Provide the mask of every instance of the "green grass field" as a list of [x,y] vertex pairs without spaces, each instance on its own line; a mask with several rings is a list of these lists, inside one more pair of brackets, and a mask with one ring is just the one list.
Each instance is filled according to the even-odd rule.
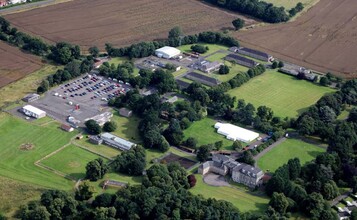
[[239,99],[244,99],[248,103],[252,103],[257,108],[260,106],[265,105],[273,109],[275,115],[281,117],[296,117],[312,105],[325,94],[335,92],[331,88],[319,86],[305,80],[299,80],[294,77],[270,70],[265,73],[252,79],[240,87],[229,91],[228,94],[235,96]]
[[37,92],[36,91],[37,87],[38,87],[42,80],[43,79],[49,75],[54,74],[61,67],[58,67],[50,65],[45,65],[44,67],[33,73],[27,76],[22,79],[8,85],[2,88],[0,88],[0,107],[3,107],[11,103],[19,100],[29,93]]
[[88,150],[104,156],[104,157],[113,158],[114,158],[121,153],[121,151],[112,147],[105,145],[95,145],[89,142],[89,137],[88,139],[86,134],[81,140],[75,140],[75,143],[81,146],[82,147],[87,148]]
[[38,186],[26,183],[22,183],[22,182],[0,176],[0,213],[5,214],[10,220],[15,211],[19,206],[27,204],[27,202],[37,199],[39,199],[41,194],[44,190],[44,189]]
[[197,181],[196,186],[189,190],[196,195],[200,194],[206,198],[214,198],[218,200],[224,200],[230,202],[235,206],[242,212],[252,211],[257,212],[264,212],[268,206],[269,199],[261,192],[251,192],[243,188],[239,187],[217,187],[208,185],[203,182],[202,175],[195,174]]
[[[68,133],[63,131],[59,128],[59,124],[54,125],[53,123],[49,124],[51,126],[41,126],[35,125],[23,120],[1,112],[0,117],[0,170],[0,175],[27,183],[35,184],[43,187],[67,190],[71,189],[73,183],[42,168],[35,166],[34,162],[40,159],[68,143],[72,137],[76,134],[76,132]],[[20,149],[20,146],[26,143],[30,143],[34,145],[34,148],[30,150],[24,150]]]
[[[205,53],[201,54],[201,56],[207,56],[220,50],[227,50],[228,48],[228,47],[221,45],[214,44],[210,44],[196,43],[199,45],[208,46],[209,48],[209,50]],[[187,52],[191,53],[193,51],[190,49],[193,44],[188,44],[190,45],[184,45],[176,48],[183,52]]]
[[210,118],[205,118],[201,120],[193,123],[188,129],[184,130],[184,139],[186,139],[190,137],[195,137],[198,141],[198,146],[208,144],[213,144],[218,141],[223,141],[223,147],[222,149],[232,150],[232,146],[233,142],[225,138],[224,136],[217,133],[215,127],[214,129],[214,124],[217,122]]
[[120,137],[125,139],[136,143],[140,143],[141,141],[138,131],[137,127],[140,120],[139,118],[133,115],[133,116],[129,118],[123,117],[118,114],[118,111],[115,111],[111,120],[115,122],[117,125],[117,129],[112,133]]
[[277,168],[288,162],[288,160],[296,157],[299,158],[302,165],[316,158],[316,156],[326,151],[324,149],[311,144],[309,144],[300,140],[292,139],[288,139],[282,143],[271,150],[264,155],[257,161],[258,167],[264,170],[268,170],[273,173]]
[[[56,170],[66,174],[75,179],[80,179],[85,177],[85,168],[87,163],[101,157],[81,148],[73,145],[70,145],[52,156],[40,162],[43,164]],[[102,158],[106,163],[109,160]]]

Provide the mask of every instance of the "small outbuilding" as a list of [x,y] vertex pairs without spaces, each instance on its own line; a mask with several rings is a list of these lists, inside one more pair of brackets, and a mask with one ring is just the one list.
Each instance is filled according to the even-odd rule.
[[65,131],[70,132],[74,131],[74,128],[69,125],[65,124],[62,124],[61,127],[61,129]]
[[160,48],[155,51],[155,55],[160,58],[170,59],[178,56],[181,54],[181,51],[173,47],[166,46],[161,48]]
[[35,93],[31,94],[29,94],[25,96],[22,100],[26,102],[32,102],[38,100],[40,97],[40,95]]

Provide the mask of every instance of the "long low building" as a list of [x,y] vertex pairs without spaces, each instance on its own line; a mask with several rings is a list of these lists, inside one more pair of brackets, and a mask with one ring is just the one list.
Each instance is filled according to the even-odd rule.
[[21,111],[26,115],[30,117],[31,117],[38,118],[36,119],[42,118],[46,116],[46,112],[33,106],[29,105],[24,105],[26,106],[22,107]]
[[100,137],[103,141],[106,144],[115,148],[125,151],[130,150],[131,148],[136,146],[136,144],[121,138],[116,136],[109,133],[104,133],[100,135]]
[[181,51],[173,47],[166,46],[161,48],[160,48],[156,50],[155,51],[155,55],[160,58],[170,59],[178,56],[181,54]]
[[234,62],[243,66],[250,68],[257,66],[260,63],[258,63],[253,60],[249,59],[245,57],[234,54],[230,54],[226,56],[225,59],[226,60],[233,62]]
[[214,127],[217,129],[217,133],[224,135],[227,139],[235,141],[237,140],[240,141],[247,143],[248,143],[259,137],[259,133],[258,133],[242,128],[235,125],[225,123],[221,123],[217,122]]
[[249,48],[243,47],[241,47],[237,49],[236,52],[243,55],[250,56],[250,57],[258,59],[263,61],[270,62],[274,61],[274,60],[273,56],[270,55],[264,52],[263,52]]

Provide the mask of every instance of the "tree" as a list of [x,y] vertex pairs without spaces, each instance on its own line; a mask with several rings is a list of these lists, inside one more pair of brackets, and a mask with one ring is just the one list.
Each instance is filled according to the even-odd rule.
[[218,72],[220,73],[218,74],[224,75],[229,73],[230,72],[230,68],[226,65],[221,65]]
[[241,157],[236,160],[239,162],[240,162],[248,164],[254,166],[255,162],[254,157],[253,159],[252,153],[248,150],[246,151],[244,151]]
[[280,68],[284,67],[284,65],[283,61],[279,61],[278,66]]
[[331,84],[330,80],[326,77],[324,76],[320,78],[319,84],[323,86],[327,86]]
[[83,181],[78,187],[77,192],[76,190],[75,196],[76,200],[82,201],[87,200],[91,198],[95,192],[95,190],[93,186],[88,182],[90,181]]
[[242,19],[238,18],[234,20],[233,19],[232,23],[236,30],[238,30],[244,27],[245,23],[246,22]]
[[274,192],[270,201],[269,204],[273,209],[281,214],[285,214],[287,209],[289,206],[289,202],[288,200],[283,193],[278,193]]
[[357,108],[353,108],[350,112],[347,120],[349,122],[357,123]]
[[198,142],[196,138],[192,137],[189,137],[185,142],[185,146],[193,149],[196,149],[197,145]]
[[273,117],[274,114],[271,108],[264,106],[259,106],[257,110],[257,116],[259,116],[262,121],[270,121]]
[[214,143],[214,146],[216,150],[220,150],[223,146],[223,141],[218,141]]
[[204,162],[205,161],[209,158],[210,154],[211,147],[208,145],[203,145],[199,147],[197,153],[197,158],[200,162]]
[[145,149],[140,146],[135,146],[137,147],[132,148],[128,151],[126,151],[121,154],[117,156],[113,163],[113,167],[114,167],[116,171],[127,174],[136,176],[141,175],[144,170],[145,170],[146,162],[146,154]]
[[290,180],[294,180],[300,176],[301,170],[301,164],[299,158],[293,158],[295,159],[290,159],[288,162],[289,174],[289,178]]
[[303,201],[303,205],[301,206],[303,210],[308,216],[313,218],[315,219],[319,219],[320,215],[320,214],[324,209],[325,208],[324,205],[325,202],[321,194],[317,193],[314,192],[314,193],[308,195],[306,199]]
[[232,147],[234,150],[239,151],[243,149],[243,147],[240,141],[234,141]]
[[112,132],[116,130],[117,129],[117,125],[116,123],[112,121],[109,121],[105,123],[103,127],[103,131],[108,132]]
[[96,135],[100,134],[102,130],[98,123],[95,121],[91,119],[91,120],[86,121],[85,124],[85,125],[87,129],[90,134]]
[[98,48],[99,47],[94,46],[89,48],[89,52],[93,57],[97,57],[98,56],[100,52]]
[[339,194],[339,189],[334,181],[333,182],[332,180],[326,183],[325,183],[322,189],[322,193],[323,197],[327,200],[330,200],[336,198]]
[[163,133],[164,136],[169,143],[176,146],[179,146],[184,136],[179,122],[177,119],[172,119],[170,122],[169,126]]
[[197,181],[195,176],[196,175],[192,174],[187,177],[190,187],[191,188],[195,186]]
[[177,26],[176,26],[170,30],[169,33],[168,38],[177,38],[181,36],[182,34],[183,36],[183,33],[181,27]]
[[279,65],[277,61],[274,61],[272,64],[272,69],[276,69],[278,66]]
[[208,51],[208,47],[204,47],[206,46],[195,44],[197,45],[192,45],[191,48],[192,51],[202,54]]
[[353,209],[350,217],[351,220],[357,220],[357,209]]
[[314,133],[315,131],[315,120],[311,117],[307,115],[304,115],[301,119],[297,126],[298,132],[303,135],[309,135]]
[[23,220],[50,220],[50,218],[51,214],[47,211],[46,207],[34,203],[30,203],[30,204],[21,208],[19,214],[20,212],[20,216],[19,217]]
[[109,168],[107,164],[106,165],[102,158],[99,158],[89,162],[88,163],[86,166],[86,178],[92,181],[96,181],[103,178]]

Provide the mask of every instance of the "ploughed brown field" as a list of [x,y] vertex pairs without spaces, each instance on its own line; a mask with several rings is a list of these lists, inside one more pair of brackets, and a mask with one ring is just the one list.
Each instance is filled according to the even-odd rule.
[[241,41],[243,45],[255,48],[270,53],[279,58],[323,72],[330,71],[346,78],[357,78],[357,4],[356,0],[320,0],[320,2],[313,7],[294,22],[267,26],[236,33],[235,36]]
[[27,75],[41,68],[42,64],[40,58],[36,56],[24,53],[17,48],[8,45],[0,40],[0,88],[12,82],[22,78]]
[[[103,49],[105,43],[110,43],[116,46],[125,46],[145,40],[153,40],[167,37],[169,30],[175,26],[180,26],[183,30],[185,34],[191,34],[209,30],[220,30],[224,28],[232,27],[231,21],[240,16],[239,15],[218,9],[204,4],[197,0],[110,0],[101,1],[95,0],[75,0],[70,2],[49,6],[29,11],[9,15],[5,16],[13,25],[26,32],[40,36],[50,42],[54,42],[65,41],[80,45],[84,49],[95,45]],[[246,19],[247,24],[251,24],[255,22],[254,20]]]

